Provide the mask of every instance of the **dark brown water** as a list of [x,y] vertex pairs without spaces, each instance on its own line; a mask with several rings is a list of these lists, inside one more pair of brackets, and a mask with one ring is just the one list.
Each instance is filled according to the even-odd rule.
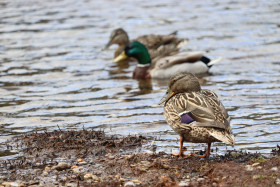
[[[178,137],[165,122],[162,106],[156,105],[167,89],[167,81],[155,81],[139,82],[130,78],[136,63],[119,66],[112,62],[114,47],[107,51],[100,51],[108,40],[111,30],[122,26],[134,38],[140,35],[152,33],[165,34],[178,30],[178,36],[191,39],[185,49],[192,50],[208,51],[210,56],[216,57],[220,56],[224,59],[211,69],[211,75],[204,77],[204,88],[213,90],[219,95],[232,118],[232,126],[237,142],[235,148],[266,153],[280,141],[280,4],[278,0],[240,1],[182,1],[178,0],[158,1],[87,1],[62,0],[58,1],[39,1],[25,0],[9,1],[0,1],[0,117],[0,143],[15,135],[27,132],[57,129],[57,125],[62,129],[104,129],[109,133],[122,135],[137,134],[156,136],[159,140],[152,143],[158,146],[158,151],[176,152],[178,148]],[[233,149],[217,142],[214,146],[222,153],[225,149]],[[200,149],[204,144],[185,144],[190,149]]]

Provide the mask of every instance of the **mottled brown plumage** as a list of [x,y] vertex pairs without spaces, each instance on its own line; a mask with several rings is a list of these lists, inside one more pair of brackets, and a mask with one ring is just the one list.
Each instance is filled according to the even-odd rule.
[[165,102],[164,109],[164,115],[167,122],[176,133],[180,135],[180,147],[179,156],[184,156],[182,149],[183,143],[184,141],[198,143],[208,143],[208,148],[205,155],[198,155],[190,154],[185,156],[192,155],[202,157],[208,157],[210,153],[210,147],[212,142],[224,142],[233,146],[235,142],[230,125],[230,118],[226,110],[215,93],[209,90],[201,90],[198,80],[192,73],[181,73],[170,78],[167,97],[162,99],[161,103]]
[[185,39],[179,38],[176,36],[176,32],[172,33],[168,35],[156,35],[152,34],[146,35],[141,36],[135,39],[130,41],[127,33],[124,29],[120,28],[119,28],[112,31],[109,41],[104,48],[105,49],[109,48],[111,45],[115,44],[119,45],[115,52],[114,57],[116,57],[121,54],[121,53],[129,43],[134,41],[138,41],[144,44],[147,48],[152,59],[157,57],[160,56],[165,56],[170,55],[175,52],[178,52],[180,47],[181,46],[189,40]]

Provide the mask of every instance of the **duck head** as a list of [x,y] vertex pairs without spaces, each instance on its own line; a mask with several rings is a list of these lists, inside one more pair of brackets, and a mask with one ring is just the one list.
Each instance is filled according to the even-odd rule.
[[129,57],[133,57],[133,58],[137,59],[139,65],[145,66],[150,65],[151,61],[151,59],[148,51],[146,47],[141,43],[137,41],[133,42],[132,42],[127,45],[122,53],[113,60],[113,62],[118,62],[123,60]]
[[161,104],[167,101],[173,96],[178,93],[198,92],[201,91],[201,88],[197,77],[190,73],[180,73],[175,75],[170,78],[169,85],[166,93],[159,103],[160,104]]
[[113,30],[110,36],[110,38],[108,42],[103,49],[104,50],[108,49],[111,45],[116,44],[120,45],[124,45],[124,46],[128,44],[129,43],[129,39],[128,35],[125,30],[121,29],[123,28],[120,28]]

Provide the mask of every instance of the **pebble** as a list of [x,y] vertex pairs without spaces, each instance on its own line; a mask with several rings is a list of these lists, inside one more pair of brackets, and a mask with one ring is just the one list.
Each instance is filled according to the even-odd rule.
[[66,186],[69,187],[75,187],[79,186],[75,183],[71,182],[72,183],[67,183]]
[[92,179],[92,174],[85,174],[84,177],[85,180]]
[[199,182],[205,180],[204,178],[198,178],[197,181]]
[[185,181],[183,181],[179,183],[178,186],[182,187],[186,187],[190,186],[190,183]]
[[92,175],[92,179],[95,181],[100,181],[100,180],[96,175]]
[[37,162],[38,163],[35,163],[36,166],[40,166],[41,164]]
[[8,187],[17,187],[20,185],[16,182],[3,182],[2,185]]
[[250,165],[246,165],[245,167],[246,171],[253,171],[255,169]]
[[53,166],[52,169],[52,170],[56,170],[60,171],[70,168],[69,164],[68,164],[64,162],[60,162],[60,164],[59,162],[57,166]]
[[255,163],[251,165],[254,167],[257,166],[261,163]]
[[214,187],[218,186],[219,185],[215,182],[213,182],[212,185]]
[[134,182],[130,181],[129,181],[125,183],[124,186],[125,187],[132,187],[136,186]]
[[273,167],[269,170],[276,171],[278,171],[278,168],[277,167]]
[[82,162],[84,160],[80,158],[76,161],[78,162]]
[[230,153],[232,157],[236,158],[240,156],[242,154],[237,152],[236,152],[232,152]]
[[258,166],[257,169],[262,169],[263,167],[262,166]]
[[82,168],[79,167],[74,168],[72,169],[74,173],[79,174],[80,174],[80,169]]
[[277,178],[275,182],[275,184],[278,184],[276,185],[280,184],[280,178]]
[[131,181],[138,184],[141,184],[141,181],[136,179]]
[[78,164],[80,165],[86,165],[88,163],[84,161],[83,161]]
[[45,169],[45,171],[50,171],[52,169],[48,166],[46,166]]

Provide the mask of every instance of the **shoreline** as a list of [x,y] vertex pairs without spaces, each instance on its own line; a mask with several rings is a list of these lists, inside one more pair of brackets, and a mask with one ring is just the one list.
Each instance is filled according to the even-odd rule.
[[141,147],[151,141],[150,137],[138,136],[128,136],[120,138],[116,136],[108,135],[103,131],[83,130],[75,131],[73,130],[67,131],[56,130],[51,132],[35,133],[16,136],[6,143],[12,148],[22,149],[20,157],[7,160],[0,160],[0,183],[3,186],[112,186],[247,186],[275,186],[280,185],[280,147],[278,146],[272,151],[271,158],[259,153],[252,153],[241,151],[229,151],[224,155],[214,155],[207,159],[196,158],[194,157],[185,158],[175,157],[164,152],[141,152]]

